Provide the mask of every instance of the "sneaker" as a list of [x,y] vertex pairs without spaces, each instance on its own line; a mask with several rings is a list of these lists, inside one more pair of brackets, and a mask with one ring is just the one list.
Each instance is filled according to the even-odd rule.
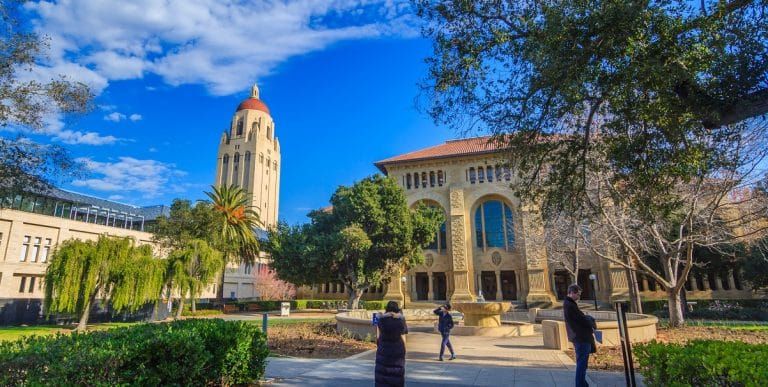
[[450,358],[449,359],[449,360],[453,360],[456,359],[456,356],[452,354]]
[[440,358],[439,356],[438,361],[444,361],[444,360],[441,356]]

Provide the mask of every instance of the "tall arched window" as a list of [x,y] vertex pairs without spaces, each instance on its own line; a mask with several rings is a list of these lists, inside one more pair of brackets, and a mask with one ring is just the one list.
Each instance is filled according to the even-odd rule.
[[269,139],[271,140],[273,136],[273,128],[270,126],[268,126],[267,129],[267,139]]
[[243,188],[247,191],[249,186],[250,180],[250,172],[251,154],[250,152],[246,152],[244,157],[243,176]]
[[407,175],[406,173],[406,187],[407,189],[411,189],[412,184],[412,180],[411,175],[409,172]]
[[493,182],[494,180],[494,174],[493,176],[494,169],[492,166],[488,166],[487,168],[486,166],[486,173],[487,181],[489,182]]
[[484,183],[485,177],[484,168],[482,167],[478,167],[478,182],[480,183]]
[[498,199],[494,199],[483,202],[476,210],[474,219],[475,223],[476,246],[485,249],[494,247],[510,249],[514,248],[515,237],[514,236],[514,222],[511,209],[507,204]]
[[471,184],[475,184],[476,182],[476,174],[475,169],[474,167],[470,167],[469,170],[469,180]]
[[236,152],[233,158],[233,171],[232,184],[236,186],[238,186],[240,181],[239,178],[239,174],[240,154]]
[[228,185],[229,163],[229,157],[226,153],[223,157],[222,163],[221,180],[220,184],[223,186],[227,186]]
[[434,170],[429,172],[429,177],[430,187],[434,187],[436,183],[436,178]]
[[236,136],[242,136],[243,134],[243,125],[244,127],[243,121],[242,119],[238,119],[236,127]]

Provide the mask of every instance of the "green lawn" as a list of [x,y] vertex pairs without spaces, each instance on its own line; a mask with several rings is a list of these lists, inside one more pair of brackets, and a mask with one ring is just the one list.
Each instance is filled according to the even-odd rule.
[[[10,327],[0,327],[0,341],[6,341],[15,340],[23,337],[37,335],[52,335],[59,332],[62,333],[69,333],[73,331],[74,326],[52,326],[41,325],[37,326],[28,326],[18,327],[14,326]],[[114,322],[110,323],[102,323],[89,325],[87,330],[92,331],[103,330],[134,325],[138,323],[127,323]]]

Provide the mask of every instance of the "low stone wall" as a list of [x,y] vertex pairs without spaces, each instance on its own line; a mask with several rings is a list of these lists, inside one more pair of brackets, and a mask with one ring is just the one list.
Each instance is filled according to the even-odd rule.
[[[568,341],[566,329],[562,314],[562,310],[557,311],[549,310],[547,312],[559,312],[559,316],[552,313],[556,319],[546,319],[541,321],[542,325],[542,331],[545,347],[550,348],[564,350],[572,348],[572,344]],[[627,323],[629,338],[632,343],[646,342],[656,338],[656,325],[659,319],[654,316],[629,313],[627,315]],[[593,316],[596,320],[597,329],[603,331],[603,343],[597,345],[608,346],[620,346],[618,326],[616,319],[616,312],[602,311],[588,311],[586,314]],[[550,313],[544,313],[544,315],[550,315]]]
[[[372,312],[382,313],[384,311],[352,310],[336,314],[337,332],[349,335],[356,338],[366,340],[375,338],[376,332],[375,328],[372,324]],[[429,323],[433,324],[437,322],[437,316],[431,310],[421,309],[405,309],[403,312],[407,323]]]

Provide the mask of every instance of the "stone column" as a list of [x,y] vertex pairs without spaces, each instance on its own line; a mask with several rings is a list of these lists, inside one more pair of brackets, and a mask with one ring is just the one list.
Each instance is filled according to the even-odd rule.
[[715,273],[715,289],[712,290],[722,291],[723,289],[722,283],[722,279],[720,275],[717,274],[719,273]]
[[736,287],[734,275],[734,271],[732,270],[728,270],[727,274],[727,278],[730,290],[737,290]]
[[498,301],[502,301],[503,299],[503,295],[501,285],[500,272],[501,271],[497,270],[495,272],[497,289],[496,296],[496,300]]
[[557,299],[552,290],[552,286],[548,270],[546,250],[545,248],[543,226],[538,215],[534,212],[530,206],[523,206],[518,217],[523,238],[521,248],[523,255],[525,259],[528,285],[527,294],[525,298],[528,308],[541,307],[548,307],[557,303]]
[[688,282],[690,283],[691,287],[691,291],[698,291],[698,285],[696,279],[696,278],[694,275],[690,274],[688,278]]
[[400,302],[402,307],[402,302],[404,301],[404,297],[401,279],[401,272],[399,269],[391,276],[386,288],[386,293],[383,297],[383,300],[387,301],[392,300]]
[[433,274],[432,272],[428,272],[428,300],[433,302],[434,298],[434,283]]
[[642,277],[643,291],[645,292],[649,291],[649,282],[647,277],[645,276]]
[[469,241],[467,237],[465,222],[465,212],[464,193],[462,189],[454,186],[450,188],[449,194],[450,200],[449,218],[450,224],[450,238],[451,244],[450,248],[452,261],[452,275],[454,283],[454,290],[450,297],[450,301],[474,301],[475,298],[469,288],[469,261],[467,245]]
[[711,290],[709,278],[709,274],[707,273],[705,274],[703,274],[702,278],[703,288],[704,288],[703,290],[707,291]]

